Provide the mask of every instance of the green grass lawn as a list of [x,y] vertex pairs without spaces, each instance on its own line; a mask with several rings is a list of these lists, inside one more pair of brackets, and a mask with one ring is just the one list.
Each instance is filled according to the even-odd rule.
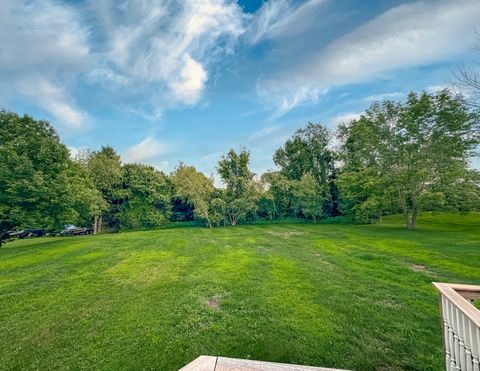
[[419,218],[419,228],[415,231],[405,230],[400,217],[387,217],[380,224],[366,226],[290,224],[241,226],[213,229],[187,227],[154,231],[65,238],[39,238],[8,243],[0,252],[0,370],[19,369],[175,370],[202,354],[214,355],[362,370],[439,370],[444,367],[437,293],[430,282],[439,281],[480,284],[480,214],[458,215],[423,215]]

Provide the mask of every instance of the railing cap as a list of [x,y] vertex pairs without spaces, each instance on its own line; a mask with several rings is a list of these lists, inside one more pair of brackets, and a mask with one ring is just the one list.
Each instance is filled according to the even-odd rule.
[[472,285],[454,284],[433,282],[433,284],[443,296],[444,296],[458,308],[477,326],[480,327],[480,311],[476,308],[456,291],[463,291],[480,292],[480,286]]

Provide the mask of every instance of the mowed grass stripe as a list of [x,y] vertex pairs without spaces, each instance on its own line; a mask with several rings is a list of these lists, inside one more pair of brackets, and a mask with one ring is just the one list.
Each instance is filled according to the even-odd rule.
[[400,216],[388,217],[378,224],[365,226],[289,224],[240,226],[214,229],[198,228],[183,228],[70,238],[44,238],[11,242],[0,252],[0,369],[147,369],[175,370],[201,354],[207,354],[362,370],[387,369],[437,370],[443,368],[443,357],[437,295],[431,284],[432,280],[480,284],[480,215],[423,214],[417,231],[404,230]]

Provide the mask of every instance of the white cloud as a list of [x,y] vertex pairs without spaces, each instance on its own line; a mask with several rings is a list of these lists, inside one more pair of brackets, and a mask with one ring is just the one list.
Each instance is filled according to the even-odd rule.
[[2,0],[0,7],[0,21],[2,28],[0,35],[0,44],[2,48],[0,55],[0,65],[2,69],[15,73],[36,68],[47,68],[47,70],[59,69],[63,72],[67,72],[72,69],[81,69],[89,52],[89,47],[87,42],[88,32],[82,25],[76,14],[74,8],[48,0],[38,1]]
[[[110,101],[125,110],[143,113],[143,117],[159,118],[163,110],[180,105],[194,105],[200,100],[209,76],[209,70],[214,63],[227,53],[231,53],[238,37],[243,33],[246,16],[239,5],[233,0],[131,0],[119,2],[107,0],[94,0],[71,3],[52,0],[2,0],[0,4],[0,48],[0,104],[5,105],[20,94],[32,103],[50,114],[56,126],[66,132],[85,129],[89,119],[75,101],[74,93],[80,79],[95,87],[108,90]],[[41,87],[36,86],[36,81],[41,81]]]
[[164,160],[152,165],[154,166],[154,167],[157,171],[168,172],[169,168],[169,162],[165,160]]
[[150,136],[149,136],[140,142],[128,148],[122,156],[122,161],[126,163],[132,163],[143,162],[147,160],[155,159],[169,151],[170,147],[167,143],[161,142]]
[[281,128],[281,125],[273,125],[261,129],[251,134],[248,139],[249,141],[253,141],[267,137],[272,136],[270,135],[277,131]]
[[70,154],[70,156],[73,160],[77,155],[79,155],[81,151],[81,149],[73,146],[67,146],[68,149]]
[[246,36],[247,41],[251,44],[255,44],[267,37],[271,36],[272,32],[277,28],[281,28],[287,19],[287,15],[293,10],[293,5],[291,0],[271,0],[264,3],[261,8],[257,11],[250,24]]
[[332,128],[336,128],[337,126],[341,124],[350,122],[350,121],[358,119],[364,113],[362,112],[348,112],[344,113],[340,113],[333,117],[328,120],[328,126]]
[[265,2],[260,9],[256,12],[249,25],[246,34],[246,39],[248,43],[255,44],[268,39],[284,39],[304,32],[315,23],[319,24],[319,16],[322,10],[321,5],[327,1],[323,0],[307,0],[299,5],[291,0],[271,0]]
[[22,78],[18,78],[15,85],[18,93],[48,112],[54,117],[55,121],[60,130],[66,134],[72,131],[76,132],[85,129],[89,122],[89,118],[87,114],[81,110],[75,107],[68,95],[61,86],[55,85],[46,79],[39,76],[32,75]]
[[89,64],[88,30],[82,24],[73,7],[47,0],[39,1],[26,1],[4,0],[0,6],[0,22],[2,29],[0,36],[0,70],[4,74],[0,82],[0,90],[9,92],[2,94],[5,103],[19,94],[51,115],[57,127],[63,131],[67,132],[83,130],[88,122],[88,117],[82,110],[78,109],[68,91],[65,87]]
[[201,64],[193,59],[189,55],[185,55],[185,63],[180,73],[179,80],[171,82],[171,88],[177,97],[187,104],[193,104],[197,102],[202,91],[204,84],[207,79],[207,73]]
[[305,102],[310,102],[314,103],[318,102],[320,95],[319,89],[310,89],[303,87],[293,93],[291,96],[283,97],[280,104],[278,114],[282,115],[296,107],[296,106]]
[[[396,70],[425,65],[440,61],[444,61],[470,50],[475,41],[474,31],[480,17],[480,3],[476,0],[437,0],[404,4],[391,9],[347,34],[334,40],[327,46],[313,53],[308,49],[300,56],[297,49],[287,60],[283,53],[281,58],[272,54],[269,58],[281,60],[280,69],[273,73],[266,79],[262,80],[262,90],[275,95],[282,93],[286,96],[299,89],[327,89],[336,86],[358,83],[378,78],[387,78],[389,73]],[[278,45],[272,50],[282,50],[282,46]],[[282,35],[291,27],[286,25]],[[290,39],[287,46],[296,43]]]
[[442,90],[448,89],[452,89],[452,87],[448,85],[440,84],[442,85],[434,85],[428,86],[425,90],[426,92],[431,93],[436,93]]
[[398,6],[388,11],[349,34],[335,41],[319,55],[315,56],[306,70],[312,72],[316,71],[320,82],[324,81],[328,84],[341,84],[359,82],[378,76],[384,72],[402,68],[423,65],[442,60],[446,60],[467,50],[473,45],[474,37],[474,31],[480,16],[480,5],[477,0],[463,0],[459,1],[440,1],[420,2]]
[[369,102],[373,102],[389,100],[397,100],[405,97],[406,95],[405,93],[401,92],[393,92],[389,93],[385,93],[367,96],[368,97],[363,98],[364,101]]
[[298,106],[317,103],[322,95],[327,94],[326,90],[321,90],[317,88],[304,87],[300,87],[287,92],[283,91],[275,92],[263,88],[261,82],[257,86],[257,91],[263,100],[273,107],[273,111],[267,121],[273,120],[279,118]]
[[123,3],[122,7],[102,2],[91,1],[91,6],[104,30],[105,38],[105,52],[101,54],[102,65],[90,73],[90,79],[97,81],[102,79],[115,90],[111,83],[127,84],[130,91],[148,91],[152,106],[166,108],[180,104],[193,105],[200,100],[208,78],[208,66],[224,54],[230,52],[235,41],[244,31],[245,16],[240,8],[235,2],[228,0],[207,0],[200,2],[196,0],[172,1],[135,0]]

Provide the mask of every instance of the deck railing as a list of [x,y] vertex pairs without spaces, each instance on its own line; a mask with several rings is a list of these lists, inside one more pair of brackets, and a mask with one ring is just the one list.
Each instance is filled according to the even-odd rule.
[[440,283],[433,283],[440,293],[440,306],[443,323],[443,332],[446,366],[446,371],[480,371],[480,312],[473,304],[473,300],[480,300],[480,286]]

